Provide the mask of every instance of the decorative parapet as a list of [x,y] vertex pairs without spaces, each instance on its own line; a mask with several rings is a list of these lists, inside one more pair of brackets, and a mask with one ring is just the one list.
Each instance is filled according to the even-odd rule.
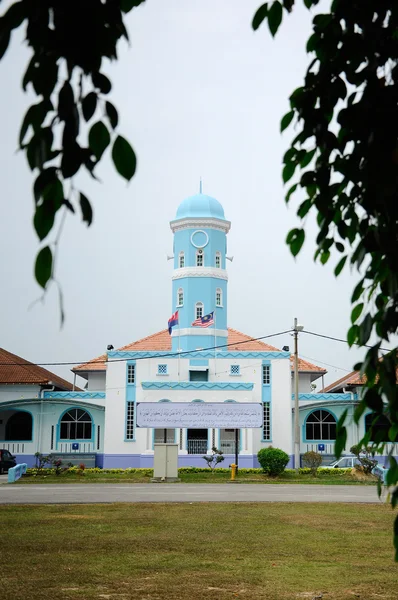
[[[329,402],[332,401],[357,401],[357,395],[349,393],[299,393],[299,401],[313,402],[320,401],[320,402],[325,401]],[[292,400],[294,400],[294,394],[292,394]]]
[[171,390],[169,389],[178,390],[232,390],[237,391],[242,390],[248,391],[253,390],[254,385],[253,383],[227,382],[165,382],[142,382],[142,388],[146,390],[160,390],[164,389]]
[[89,391],[44,391],[43,397],[46,399],[78,399],[82,400],[95,399],[105,399],[106,395],[105,392]]
[[108,359],[136,360],[146,358],[173,358],[178,359],[179,357],[183,359],[195,358],[226,359],[248,358],[267,359],[290,359],[290,352],[276,351],[257,352],[243,351],[224,351],[216,352],[214,350],[209,350],[186,352],[158,351],[140,351],[136,352],[128,351],[108,351]]

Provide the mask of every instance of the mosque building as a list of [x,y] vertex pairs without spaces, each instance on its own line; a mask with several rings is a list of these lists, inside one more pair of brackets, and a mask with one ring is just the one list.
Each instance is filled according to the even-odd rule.
[[[261,406],[262,427],[240,429],[237,438],[240,467],[258,467],[257,454],[261,448],[271,446],[281,448],[291,457],[288,467],[294,466],[293,447],[294,397],[292,393],[294,359],[286,346],[281,350],[229,327],[228,306],[227,236],[231,226],[219,201],[201,192],[181,202],[170,225],[173,236],[174,267],[171,278],[171,305],[165,307],[165,314],[171,316],[168,328],[115,350],[111,346],[106,353],[72,370],[86,381],[83,391],[51,373],[4,350],[0,351],[0,447],[17,456],[19,462],[35,463],[35,453],[51,453],[66,461],[107,468],[153,467],[154,444],[165,441],[178,444],[179,466],[206,466],[203,456],[216,447],[222,451],[226,459],[222,466],[233,463],[236,441],[235,430],[228,428],[147,428],[137,426],[137,408],[140,403],[198,403],[198,412],[202,403],[255,403]],[[337,419],[347,407],[351,418],[363,383],[329,386],[330,390],[314,394],[311,384],[327,372],[322,368],[299,358],[299,395],[301,438],[300,453],[310,450],[322,451],[326,459],[333,456]],[[358,425],[350,424],[346,452],[359,440],[370,423],[366,413]]]

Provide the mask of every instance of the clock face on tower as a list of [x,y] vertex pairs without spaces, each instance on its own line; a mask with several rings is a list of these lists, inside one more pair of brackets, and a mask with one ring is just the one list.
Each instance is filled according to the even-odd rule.
[[208,234],[205,231],[201,230],[197,230],[192,233],[191,237],[191,241],[192,245],[196,248],[203,248],[208,244],[209,240]]

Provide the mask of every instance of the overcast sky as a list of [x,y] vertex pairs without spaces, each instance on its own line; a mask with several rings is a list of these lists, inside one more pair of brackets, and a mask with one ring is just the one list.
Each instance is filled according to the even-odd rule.
[[[22,93],[20,82],[30,54],[21,35],[14,35],[11,47],[0,64],[1,182],[3,211],[0,222],[1,266],[1,346],[33,362],[71,361],[82,362],[101,354],[109,343],[119,347],[164,328],[174,307],[171,303],[171,264],[165,256],[172,253],[172,234],[168,225],[182,199],[198,192],[200,175],[203,179],[203,192],[219,199],[232,226],[228,238],[228,253],[235,258],[229,265],[229,325],[255,337],[287,330],[296,315],[309,331],[345,338],[349,322],[351,290],[358,277],[348,272],[335,279],[332,269],[339,259],[336,255],[325,268],[313,262],[316,226],[308,220],[306,247],[295,261],[285,244],[286,232],[299,221],[295,215],[296,201],[286,208],[281,173],[282,157],[292,134],[279,132],[280,117],[288,110],[288,95],[301,84],[309,58],[304,51],[312,16],[299,4],[273,41],[266,25],[254,34],[250,22],[261,0],[149,0],[126,17],[132,44],[120,43],[120,60],[105,67],[114,85],[111,99],[118,108],[121,117],[120,132],[130,140],[138,156],[138,172],[128,186],[115,172],[107,152],[98,171],[101,185],[84,176],[75,183],[94,202],[94,225],[88,229],[77,216],[68,215],[60,242],[57,273],[64,294],[66,322],[60,329],[58,294],[53,285],[43,303],[28,308],[41,293],[33,277],[33,263],[39,244],[33,229],[32,176],[23,153],[15,153],[20,122],[32,96]],[[343,376],[362,355],[363,351],[347,349],[346,345],[302,334],[300,338],[300,355],[328,369],[327,383]],[[268,340],[274,346],[293,345],[292,337],[286,335]],[[67,369],[52,369],[70,379]]]

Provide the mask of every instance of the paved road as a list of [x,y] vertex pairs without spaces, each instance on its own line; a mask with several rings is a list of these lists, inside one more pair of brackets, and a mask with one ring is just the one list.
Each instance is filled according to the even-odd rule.
[[132,503],[153,502],[338,502],[375,503],[380,502],[377,496],[376,486],[364,486],[290,485],[279,484],[275,485],[235,484],[161,484],[105,484],[23,485],[0,485],[0,504],[18,504],[99,503],[128,502]]

